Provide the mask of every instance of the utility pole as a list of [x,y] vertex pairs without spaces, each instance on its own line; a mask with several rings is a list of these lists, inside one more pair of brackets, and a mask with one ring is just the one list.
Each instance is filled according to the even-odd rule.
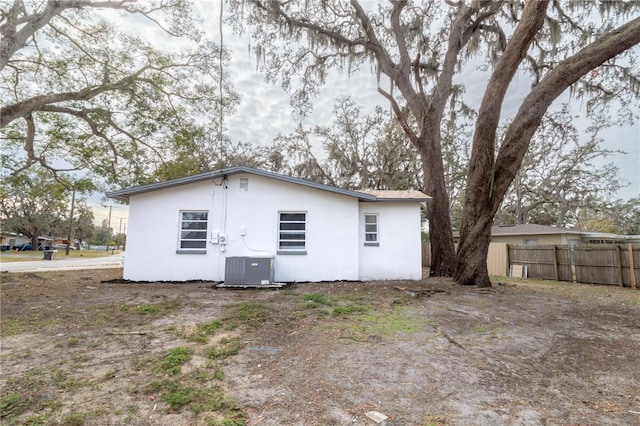
[[71,210],[70,215],[68,233],[65,254],[67,256],[69,255],[70,247],[70,242],[72,234],[73,222],[74,205],[75,201],[75,193],[76,191],[74,187],[72,194]]
[[120,237],[122,234],[122,217],[120,217],[119,226],[119,231],[117,237],[117,244],[119,250],[120,242]]
[[106,251],[110,250],[109,249],[109,245],[111,238],[111,222],[112,206],[109,206],[108,224],[107,233],[108,231],[108,236],[106,244]]

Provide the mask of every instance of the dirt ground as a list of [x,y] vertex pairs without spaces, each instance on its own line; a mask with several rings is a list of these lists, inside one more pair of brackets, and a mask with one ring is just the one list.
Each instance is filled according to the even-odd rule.
[[[214,289],[210,283],[120,283],[121,269],[87,271],[1,274],[1,424],[135,425],[375,425],[366,413],[374,411],[388,416],[387,425],[640,425],[640,291],[613,287],[529,281],[495,283],[491,289],[460,288],[447,279],[427,279],[417,282],[352,282],[296,284],[282,291]],[[187,347],[194,355],[176,371],[160,368],[172,348]],[[176,402],[172,391],[191,382],[204,402],[194,404],[195,396]],[[238,349],[223,358],[216,346],[236,341]],[[211,389],[221,390],[225,395],[212,404]],[[220,319],[214,334],[201,324],[209,324]]]

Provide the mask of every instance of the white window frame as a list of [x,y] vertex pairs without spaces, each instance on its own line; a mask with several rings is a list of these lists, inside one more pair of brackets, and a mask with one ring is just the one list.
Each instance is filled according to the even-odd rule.
[[[277,245],[278,244],[277,254],[286,255],[306,255],[307,253],[306,249],[307,221],[307,212],[303,211],[278,211]],[[283,215],[304,215],[303,220],[283,220]],[[303,239],[289,239],[285,237],[290,234],[303,234]],[[287,224],[292,224],[294,228],[303,228],[301,229],[282,229],[283,227],[288,228]],[[300,244],[296,246],[287,245],[286,243],[292,243],[295,242],[299,242]],[[299,227],[301,223],[303,227]]]
[[[209,210],[180,210],[179,216],[178,247],[175,253],[182,254],[206,254],[207,250],[207,245]],[[185,214],[205,214],[206,219],[185,219]],[[196,228],[184,228],[184,223],[193,223],[204,224],[204,228],[200,227]],[[202,238],[185,238],[189,232],[202,233]],[[201,247],[183,247],[183,243],[187,243],[187,245],[191,245],[194,243],[201,243]]]
[[[379,213],[364,213],[364,246],[379,246]],[[375,230],[367,230],[367,225],[375,225]],[[371,217],[374,218],[376,222],[367,222],[367,219]],[[373,240],[366,238],[372,235],[375,239]]]

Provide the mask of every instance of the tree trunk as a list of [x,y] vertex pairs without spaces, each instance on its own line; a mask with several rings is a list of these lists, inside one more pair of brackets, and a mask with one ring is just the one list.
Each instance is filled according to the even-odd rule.
[[[462,218],[462,224],[454,277],[459,284],[486,287],[491,286],[486,263],[491,234],[491,226],[496,212],[505,195],[496,200],[494,192],[497,178],[494,174],[496,133],[503,101],[508,88],[531,43],[543,24],[549,0],[539,0],[526,2],[522,16],[492,74],[486,88],[479,111],[475,130]],[[522,152],[519,161],[509,182],[511,183],[520,167],[524,152]]]
[[[532,90],[527,96],[506,132],[504,141],[494,162],[495,132],[502,100],[513,75],[509,71],[515,71],[528,44],[528,35],[535,32],[536,20],[540,23],[544,16],[539,15],[543,2],[531,2],[526,3],[523,18],[515,31],[503,56],[499,61],[487,87],[478,116],[467,185],[460,242],[457,255],[454,277],[459,284],[486,286],[491,286],[486,265],[492,221],[497,210],[519,169],[530,142],[544,115],[552,102],[581,77],[610,59],[640,43],[640,18],[636,18],[590,44],[574,55],[558,63]],[[479,252],[483,259],[476,258]]]
[[455,252],[449,207],[449,198],[446,187],[441,149],[439,120],[432,120],[426,117],[423,122],[423,128],[417,144],[420,151],[423,170],[425,192],[432,197],[432,201],[428,203],[427,210],[429,225],[429,233],[431,248],[431,258],[430,275],[450,277],[453,273],[455,264]]
[[491,283],[488,272],[487,263],[487,259],[491,236],[491,228],[493,216],[488,212],[484,212],[469,235],[473,235],[473,239],[466,239],[464,244],[460,243],[456,259],[455,279],[458,284],[475,285],[479,287],[490,287]]

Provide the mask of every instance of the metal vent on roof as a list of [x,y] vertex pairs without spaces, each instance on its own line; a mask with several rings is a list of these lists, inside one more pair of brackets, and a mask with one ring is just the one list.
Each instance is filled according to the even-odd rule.
[[249,188],[249,178],[245,177],[241,177],[239,180],[239,188],[241,192],[247,192]]

